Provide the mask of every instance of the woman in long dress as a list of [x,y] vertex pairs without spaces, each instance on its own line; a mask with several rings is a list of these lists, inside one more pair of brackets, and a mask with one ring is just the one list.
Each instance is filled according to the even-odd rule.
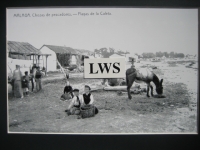
[[17,98],[23,98],[22,83],[22,74],[20,70],[20,66],[18,65],[16,65],[16,69],[15,69],[13,74],[14,84],[14,96]]

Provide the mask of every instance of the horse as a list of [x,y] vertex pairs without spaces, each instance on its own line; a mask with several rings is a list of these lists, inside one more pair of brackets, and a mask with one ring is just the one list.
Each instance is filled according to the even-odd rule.
[[134,82],[135,81],[136,83],[145,82],[147,85],[147,97],[151,97],[149,95],[149,86],[151,89],[151,94],[152,98],[154,96],[153,91],[153,86],[149,83],[152,82],[154,83],[156,87],[156,91],[158,95],[161,95],[163,92],[163,87],[162,85],[163,79],[159,80],[159,77],[158,79],[157,75],[147,68],[141,68],[138,70],[137,70],[134,68],[130,68],[126,70],[126,79],[128,95],[128,98],[131,99],[132,97],[130,93],[130,89],[132,85]]

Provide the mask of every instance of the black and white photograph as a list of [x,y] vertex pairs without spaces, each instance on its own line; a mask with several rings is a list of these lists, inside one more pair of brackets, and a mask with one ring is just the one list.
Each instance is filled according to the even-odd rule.
[[[194,8],[150,8],[78,7],[38,7],[15,8],[9,7],[6,11],[7,87],[7,133],[44,134],[197,134],[198,101],[198,9]],[[114,76],[120,72],[120,79]]]

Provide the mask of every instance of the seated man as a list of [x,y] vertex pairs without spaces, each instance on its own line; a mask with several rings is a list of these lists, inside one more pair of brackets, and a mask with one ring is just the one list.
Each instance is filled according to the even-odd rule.
[[[81,99],[81,104],[82,106],[87,105],[93,105],[94,100],[93,96],[90,92],[91,88],[87,85],[85,85],[85,90],[84,88],[85,92],[83,95],[82,94],[80,101]],[[98,112],[98,110],[95,106],[95,114],[99,113]]]
[[70,103],[70,104],[67,110],[64,111],[67,112],[68,115],[79,115],[80,113],[80,108],[81,104],[79,94],[79,90],[78,89],[74,89],[73,92],[74,92],[74,96]]

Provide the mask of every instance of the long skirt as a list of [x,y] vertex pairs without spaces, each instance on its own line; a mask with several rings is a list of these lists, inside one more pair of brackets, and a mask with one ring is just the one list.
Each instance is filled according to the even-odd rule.
[[15,81],[14,82],[14,96],[17,98],[21,98],[23,96],[22,85],[21,81],[19,80]]

